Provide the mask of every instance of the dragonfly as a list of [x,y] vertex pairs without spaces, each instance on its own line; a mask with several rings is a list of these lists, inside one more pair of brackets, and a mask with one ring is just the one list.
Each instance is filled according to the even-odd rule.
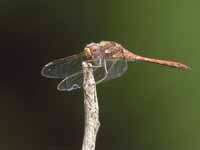
[[47,64],[42,68],[41,72],[42,76],[49,78],[59,79],[63,80],[58,84],[57,89],[60,91],[70,91],[78,89],[82,87],[83,81],[83,77],[82,62],[89,62],[92,64],[94,76],[96,84],[103,83],[101,82],[112,80],[120,77],[127,71],[128,67],[127,62],[134,62],[138,61],[143,62],[147,62],[161,65],[176,68],[182,70],[187,70],[191,68],[184,64],[179,62],[163,60],[159,59],[144,57],[136,54],[126,49],[120,44],[116,42],[112,41],[102,41],[98,43],[91,43],[86,45],[84,49],[81,53],[70,56],[63,58],[57,59]]

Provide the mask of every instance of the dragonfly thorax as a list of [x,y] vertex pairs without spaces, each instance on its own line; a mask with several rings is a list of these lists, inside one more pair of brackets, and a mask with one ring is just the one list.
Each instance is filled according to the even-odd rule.
[[124,54],[123,55],[124,49],[120,44],[119,44],[115,42],[111,41],[102,41],[99,43],[91,43],[87,45],[86,46],[84,50],[86,57],[90,59],[102,59],[100,58],[107,59],[114,59],[121,58],[119,59],[123,58]]

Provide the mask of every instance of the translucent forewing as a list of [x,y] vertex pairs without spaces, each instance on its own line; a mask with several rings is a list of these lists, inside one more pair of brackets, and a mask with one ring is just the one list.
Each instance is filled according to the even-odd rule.
[[120,60],[114,59],[112,60],[107,60],[106,62],[108,70],[108,71],[105,81],[106,81],[118,78],[122,76],[127,70],[128,69],[128,65],[126,60],[118,59]]
[[[77,73],[67,77],[58,84],[57,89],[60,91],[69,91],[81,88],[83,83],[83,74],[82,67],[80,71],[80,72]],[[97,64],[101,61],[97,60],[90,60],[89,62],[93,64],[93,66],[94,75],[96,82],[97,82],[105,77],[106,75],[105,67],[103,67],[103,64]]]
[[84,53],[78,53],[80,54],[70,56],[68,57],[58,59],[51,62],[44,66],[41,72],[42,75],[48,78],[55,78],[59,79],[60,78],[62,79],[68,77],[81,71],[82,67],[82,61],[86,60],[86,56],[85,58]]
[[[115,79],[121,76],[126,72],[128,67],[127,65],[127,61],[123,60],[118,60],[112,59],[114,60],[107,60],[102,62],[107,64],[102,64],[98,66],[93,66],[94,68],[94,77],[97,84],[103,82],[101,81],[106,81],[110,80]],[[59,83],[57,89],[61,91],[70,91],[81,88],[83,83],[83,75],[82,70],[76,74],[70,75],[72,76],[67,77]],[[100,61],[98,60],[92,60],[93,64],[96,64]]]

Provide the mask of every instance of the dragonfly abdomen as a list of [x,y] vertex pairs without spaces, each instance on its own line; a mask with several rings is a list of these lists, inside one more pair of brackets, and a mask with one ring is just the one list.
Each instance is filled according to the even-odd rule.
[[140,56],[133,53],[129,51],[125,50],[124,51],[124,55],[125,59],[127,59],[129,61],[136,61],[134,60],[138,61],[147,62],[163,65],[165,66],[177,68],[183,70],[188,70],[190,67],[186,65],[179,62],[171,61],[164,60],[151,58]]

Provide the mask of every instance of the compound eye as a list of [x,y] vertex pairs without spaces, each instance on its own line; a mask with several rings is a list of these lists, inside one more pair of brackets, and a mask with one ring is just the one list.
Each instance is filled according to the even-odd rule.
[[86,48],[85,47],[84,52],[87,58],[90,58],[92,55],[90,48]]

